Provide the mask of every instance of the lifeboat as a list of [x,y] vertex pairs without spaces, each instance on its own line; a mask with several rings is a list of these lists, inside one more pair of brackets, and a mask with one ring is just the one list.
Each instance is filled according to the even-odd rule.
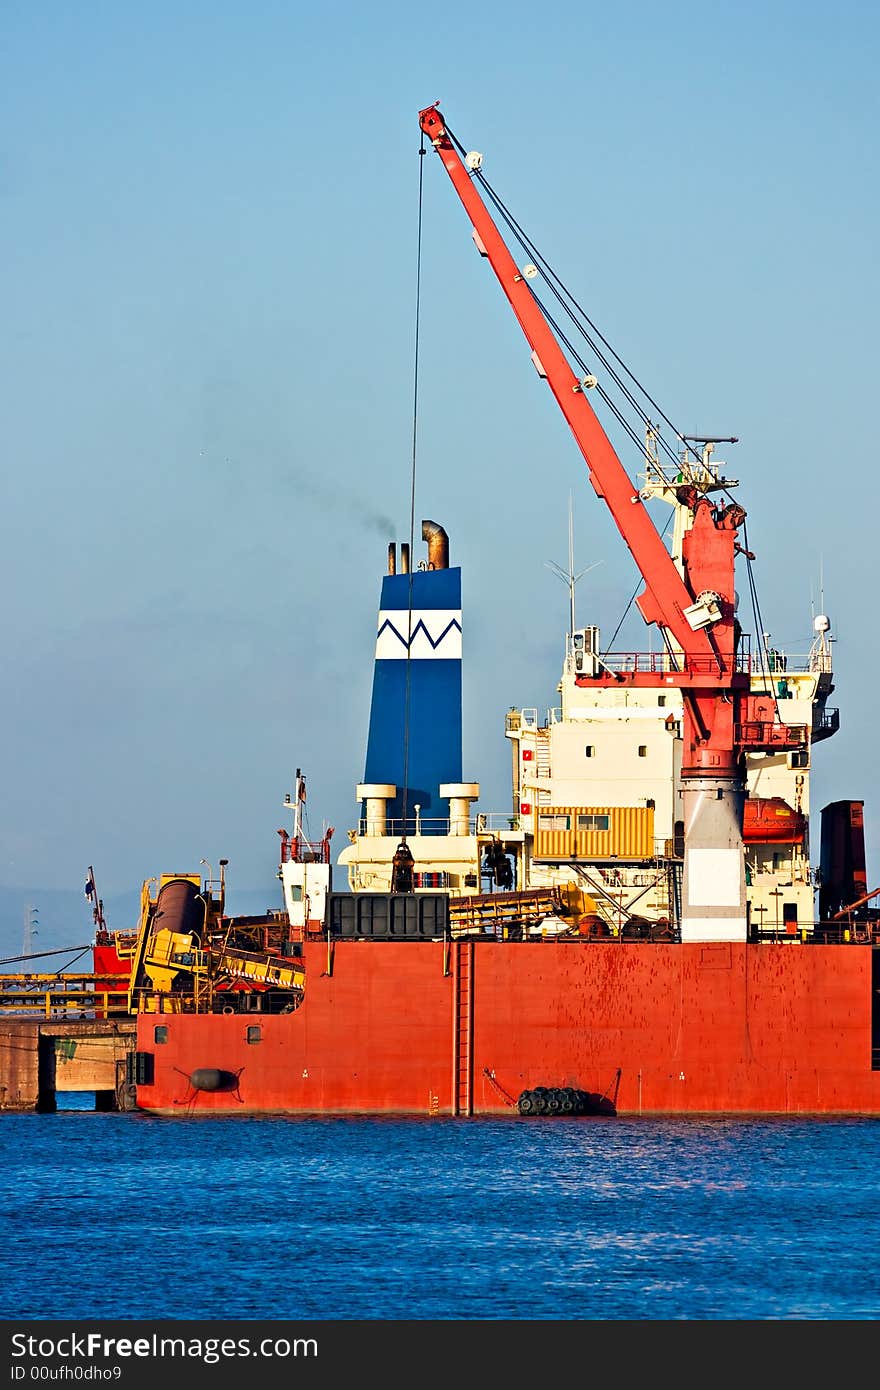
[[745,843],[802,845],[805,837],[806,823],[804,815],[796,811],[781,797],[750,797],[745,800],[743,823],[743,838]]

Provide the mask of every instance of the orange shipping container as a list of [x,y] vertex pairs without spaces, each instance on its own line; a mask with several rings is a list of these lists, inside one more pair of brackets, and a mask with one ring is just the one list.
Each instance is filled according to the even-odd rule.
[[555,807],[545,806],[537,809],[533,858],[546,860],[585,859],[605,859],[636,860],[649,859],[654,856],[654,807]]

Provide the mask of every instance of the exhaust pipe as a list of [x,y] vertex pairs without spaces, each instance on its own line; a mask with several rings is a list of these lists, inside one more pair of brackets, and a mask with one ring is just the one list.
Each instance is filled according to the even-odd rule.
[[428,543],[428,570],[440,570],[449,568],[449,545],[447,533],[443,527],[430,520],[422,520],[422,539]]

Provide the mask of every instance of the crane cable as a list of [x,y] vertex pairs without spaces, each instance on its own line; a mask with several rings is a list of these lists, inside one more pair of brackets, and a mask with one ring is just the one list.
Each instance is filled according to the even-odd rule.
[[[645,426],[652,427],[651,418],[597,343],[598,339],[654,411],[669,427],[678,440],[685,442],[685,437],[626,365],[561,280],[482,175],[477,174],[490,199],[524,250],[540,264],[548,287],[602,366],[614,382],[624,399]],[[642,442],[603,386],[597,380],[595,389],[640,451]],[[656,441],[678,472],[681,460],[658,432]],[[558,328],[533,289],[528,286],[542,312],[558,333]],[[581,369],[587,371],[587,365],[566,341]]]
[[[651,424],[649,417],[584,325],[588,326],[621,369],[656,413],[669,427],[678,439],[685,441],[685,436],[673,423],[612,347],[538,249],[480,170],[475,170],[472,175],[484,190],[487,196],[524,251],[528,252],[543,269],[549,288],[636,413],[647,426]],[[659,435],[658,442],[678,469],[681,460]],[[459,153],[464,155],[464,148],[446,125],[446,132]],[[598,392],[608,405],[612,404],[603,389],[597,386]],[[540,309],[547,316],[542,304],[538,301]]]
[[[625,607],[612,636],[601,655],[606,658],[613,649],[613,645],[628,614],[638,594],[639,590],[644,584],[644,579],[641,575]],[[661,539],[665,536],[674,517],[674,512],[671,512],[661,533]],[[669,641],[665,628],[661,628],[661,634],[669,652]],[[674,662],[674,669],[677,669],[677,658]],[[670,650],[669,655],[675,655]]]
[[402,808],[402,829],[401,840],[404,844],[407,838],[411,684],[414,539],[419,371],[421,275],[423,212],[423,198],[425,139],[423,131],[421,138],[419,153],[418,203],[414,340],[413,398],[410,497],[408,587],[407,632],[405,680]]
[[[674,424],[626,365],[554,271],[487,180],[481,170],[474,170],[472,176],[486,192],[487,196],[520,245],[542,267],[548,287],[644,425],[651,427],[652,422],[631,391],[583,325],[587,324],[625,374],[656,413],[683,443],[687,443],[686,437]],[[763,670],[768,671],[770,661],[764,638],[758,598],[745,525],[743,523],[743,538],[746,555],[748,580],[756,629],[756,636],[761,648]],[[587,371],[587,365],[533,290],[528,287],[546,320],[582,370]],[[642,443],[632,426],[604,389],[597,383],[596,390],[634,444],[641,450]],[[658,445],[678,470],[682,461],[658,432],[655,436]],[[446,133],[460,154],[465,155],[464,148],[446,124]],[[613,642],[636,595],[627,604],[614,635]]]
[[[87,944],[82,946],[77,945],[19,955],[0,959],[0,965],[29,961],[49,956],[54,956],[74,951],[78,953],[74,960],[92,948]],[[59,969],[63,970],[67,967],[63,966]]]

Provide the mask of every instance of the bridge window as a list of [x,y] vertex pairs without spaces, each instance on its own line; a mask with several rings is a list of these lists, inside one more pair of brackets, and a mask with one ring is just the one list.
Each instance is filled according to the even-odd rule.
[[165,1044],[168,1040],[168,1029],[167,1025],[158,1025],[154,1027],[154,1042],[157,1044]]
[[255,1044],[260,1042],[262,1038],[262,1030],[260,1025],[248,1025],[246,1032],[246,1040],[248,1044]]

